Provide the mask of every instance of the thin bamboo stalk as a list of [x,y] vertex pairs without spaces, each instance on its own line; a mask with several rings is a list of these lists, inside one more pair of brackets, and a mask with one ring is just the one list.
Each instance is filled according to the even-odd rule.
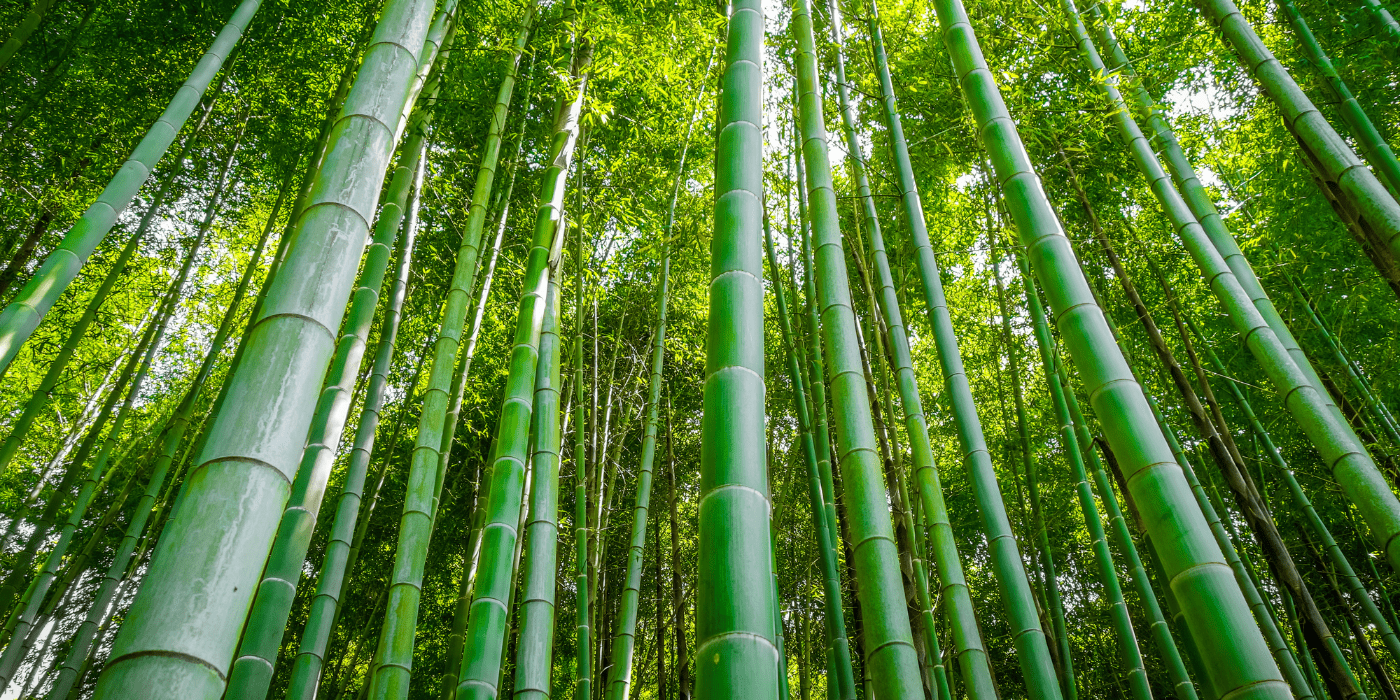
[[[530,246],[518,309],[506,387],[495,442],[490,494],[486,502],[487,523],[481,537],[481,568],[477,575],[467,627],[457,693],[459,699],[493,698],[498,694],[513,567],[511,559],[517,541],[529,435],[529,426],[541,332],[552,259],[557,258],[565,231],[559,226],[570,162],[577,140],[580,113],[588,81],[592,49],[587,37],[576,38],[569,89],[559,99],[547,168],[541,182],[539,211],[533,239]],[[406,672],[401,693],[407,694]]]
[[893,527],[887,506],[883,474],[860,354],[828,155],[809,1],[797,0],[789,27],[797,46],[799,125],[810,199],[822,341],[828,359],[827,378],[831,385],[840,469],[842,473],[860,606],[867,619],[862,631],[866,670],[879,697],[894,700],[922,697],[923,691],[910,623],[907,615]]
[[242,0],[231,16],[170,102],[96,200],[65,234],[58,248],[47,257],[29,281],[0,314],[0,375],[4,372],[53,304],[77,276],[82,267],[138,193],[185,124],[261,4],[261,0]]

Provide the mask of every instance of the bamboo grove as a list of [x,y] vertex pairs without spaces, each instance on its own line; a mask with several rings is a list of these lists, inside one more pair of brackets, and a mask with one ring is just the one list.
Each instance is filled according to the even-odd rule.
[[459,700],[922,699],[1400,699],[1400,323],[1400,26],[1384,0],[819,0],[609,3],[604,0],[18,0],[0,5],[0,662],[0,699]]

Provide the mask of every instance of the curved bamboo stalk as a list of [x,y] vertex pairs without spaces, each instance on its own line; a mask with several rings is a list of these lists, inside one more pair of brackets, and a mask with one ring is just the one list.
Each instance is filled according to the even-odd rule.
[[262,0],[243,0],[174,97],[97,199],[68,231],[59,247],[48,256],[30,280],[0,314],[0,375],[4,372],[56,300],[73,281],[84,264],[137,194],[183,127],[259,7]]
[[163,538],[95,690],[95,698],[127,697],[138,692],[149,698],[219,698],[245,615],[275,533],[277,517],[287,501],[321,383],[333,351],[335,334],[346,305],[392,146],[389,123],[401,110],[434,7],[430,0],[389,0],[350,94],[343,107],[308,205],[296,223],[285,262],[268,290],[266,303],[248,333],[247,358],[227,381],[227,399],[207,433],[206,441],[167,526],[181,537]]
[[1154,426],[1146,399],[1110,334],[1102,312],[1093,297],[1035,173],[981,51],[961,0],[934,0],[942,35],[1002,189],[1033,269],[1042,284],[1069,353],[1082,374],[1110,445],[1120,456],[1128,486],[1145,512],[1144,521],[1158,546],[1165,572],[1185,608],[1187,624],[1198,645],[1213,652],[1208,675],[1218,690],[1235,698],[1288,698],[1289,691],[1272,659],[1216,544],[1211,539],[1207,522],[1186,494],[1188,486],[1160,432]]

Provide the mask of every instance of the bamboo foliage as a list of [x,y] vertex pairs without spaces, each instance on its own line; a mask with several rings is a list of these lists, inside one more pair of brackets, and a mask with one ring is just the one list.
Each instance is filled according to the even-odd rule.
[[0,313],[0,374],[3,374],[53,304],[77,276],[84,264],[133,200],[185,124],[261,4],[261,0],[243,0],[162,113],[94,203],[65,235],[59,248],[47,258],[13,300]]
[[[646,700],[976,698],[1397,698],[1396,569],[1377,564],[1400,472],[1393,297],[1367,257],[1386,262],[1333,189],[1314,190],[1276,102],[1235,68],[1230,46],[1195,26],[1192,8],[1160,3],[1033,8],[1023,0],[961,5],[680,3],[667,7],[393,0],[304,0],[251,21],[177,134],[181,140],[8,366],[0,397],[0,671],[7,698],[105,698]],[[43,17],[1,71],[0,307],[13,299],[118,167],[233,7],[24,1],[0,9],[5,36],[29,17]],[[1352,95],[1317,107],[1330,118],[1359,108],[1381,139],[1337,123],[1370,158],[1394,117],[1392,49],[1379,3],[1282,0],[1238,7],[1280,20],[1258,34],[1281,59]]]

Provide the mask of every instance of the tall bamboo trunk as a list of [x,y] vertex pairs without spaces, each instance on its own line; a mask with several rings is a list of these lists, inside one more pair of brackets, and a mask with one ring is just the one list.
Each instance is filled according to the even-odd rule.
[[717,114],[716,172],[701,436],[696,625],[696,694],[703,698],[737,697],[770,700],[777,698],[778,674],[769,518],[772,505],[767,495],[762,269],[762,102],[764,22],[762,4],[754,0],[735,0],[730,8],[722,87]]
[[[428,149],[427,129],[431,121],[431,111],[422,108],[410,124],[410,137],[401,145],[399,166],[394,170],[372,237],[336,350],[320,396],[290,498],[279,525],[278,534],[252,606],[225,693],[226,700],[264,700],[271,684],[274,668],[334,459],[349,411],[392,250],[404,225],[406,207],[416,211]],[[451,40],[455,3],[449,0],[430,28],[419,62],[428,62],[446,56],[448,52],[431,50]],[[436,73],[426,93],[429,102],[436,96],[441,77]],[[409,227],[416,227],[416,213],[409,213]],[[409,232],[402,237],[411,244],[417,232]],[[411,190],[416,198],[409,204]]]
[[561,441],[560,420],[560,344],[558,332],[560,289],[556,276],[550,276],[540,343],[540,356],[535,381],[532,425],[535,447],[532,457],[532,482],[529,520],[525,528],[526,546],[524,557],[525,576],[520,611],[519,635],[515,658],[515,672],[512,696],[524,700],[547,700],[550,696],[554,633],[558,530],[559,474]]
[[244,618],[275,535],[277,517],[287,501],[321,382],[334,350],[334,330],[340,325],[392,145],[392,130],[386,126],[401,111],[434,6],[426,0],[389,0],[356,81],[343,107],[308,207],[299,216],[282,270],[273,281],[260,316],[249,329],[246,359],[227,381],[226,401],[209,429],[204,446],[167,527],[180,536],[162,539],[95,691],[96,698],[127,697],[137,692],[149,698],[219,698]]
[[691,700],[691,679],[689,667],[689,648],[686,642],[686,624],[688,604],[683,594],[681,561],[679,557],[680,545],[678,505],[678,496],[675,466],[671,396],[668,388],[667,399],[667,415],[666,419],[669,519],[671,567],[671,614],[674,626],[673,637],[676,655],[676,700]]
[[[1228,521],[1222,520],[1199,482],[1174,430],[1165,420],[1156,401],[1151,394],[1145,394],[1146,400],[1156,423],[1184,476],[1222,554],[1284,678],[1297,698],[1310,698],[1314,695],[1298,666],[1298,660],[1282,636],[1279,625],[1226,529]],[[1208,673],[1210,649],[1197,640],[1187,622],[1187,611],[1169,585],[1164,591],[1188,652],[1198,672],[1204,695],[1211,698],[1223,696]],[[1118,508],[1113,500],[1110,482],[1086,429],[1080,428],[1081,448],[1087,447],[1095,470],[1095,479],[1112,510]],[[1121,542],[1131,542],[1121,512],[1116,516],[1115,527]],[[1110,334],[1119,346],[1123,344],[1111,316],[1105,315]],[[1153,549],[1150,542],[1145,542],[1148,553],[1160,574],[1162,570],[1160,556]],[[1079,415],[1076,400],[1069,394],[1072,411]],[[1136,571],[1140,564],[1133,549]],[[1134,578],[1147,582],[1144,573]]]
[[827,668],[835,672],[827,679],[832,692],[839,692],[836,684],[852,680],[851,655],[845,624],[838,565],[825,518],[826,514],[818,462],[812,433],[811,420],[808,412],[803,379],[788,312],[771,235],[765,222],[765,244],[772,276],[774,293],[784,340],[789,355],[788,370],[793,389],[795,412],[798,417],[800,440],[808,473],[809,502],[822,572],[824,600],[824,621],[827,637]]
[[[440,332],[434,344],[428,380],[408,477],[409,487],[405,497],[384,624],[368,694],[373,700],[407,697],[413,644],[416,633],[422,574],[440,495],[442,436],[457,357],[462,349],[461,336],[477,266],[483,226],[520,58],[526,44],[535,11],[534,5],[527,8],[506,65],[477,177],[468,224],[456,260]],[[534,381],[532,363],[529,382]]]
[[864,666],[879,697],[894,700],[922,697],[923,689],[905,602],[892,524],[886,502],[883,474],[859,352],[856,328],[828,156],[810,11],[807,0],[798,0],[790,27],[797,45],[801,137],[810,197],[822,339],[828,360],[827,375],[831,386],[840,465],[851,529],[858,598],[867,621],[862,630],[862,643],[866,653]]

